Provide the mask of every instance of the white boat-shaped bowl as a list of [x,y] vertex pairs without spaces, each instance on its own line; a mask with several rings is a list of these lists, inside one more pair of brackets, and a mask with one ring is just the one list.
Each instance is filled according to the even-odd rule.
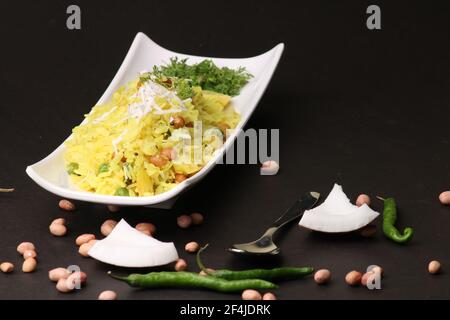
[[179,194],[199,181],[213,168],[217,161],[232,145],[239,131],[245,125],[263,94],[275,70],[284,49],[284,44],[280,43],[268,52],[251,58],[233,59],[192,56],[173,52],[163,48],[154,42],[143,33],[138,33],[135,38],[122,64],[114,78],[98,102],[100,104],[107,102],[115,91],[121,86],[138,76],[141,71],[148,70],[154,66],[168,62],[171,57],[189,58],[189,63],[195,63],[207,58],[212,59],[215,64],[232,68],[244,67],[254,76],[242,90],[238,96],[232,98],[232,104],[241,115],[241,120],[233,134],[229,137],[220,152],[204,167],[196,174],[167,192],[153,196],[139,197],[125,197],[97,194],[79,190],[71,186],[65,167],[64,158],[65,148],[64,143],[42,160],[26,168],[27,174],[40,186],[50,192],[65,198],[96,203],[130,206],[147,206],[165,208],[170,208]]

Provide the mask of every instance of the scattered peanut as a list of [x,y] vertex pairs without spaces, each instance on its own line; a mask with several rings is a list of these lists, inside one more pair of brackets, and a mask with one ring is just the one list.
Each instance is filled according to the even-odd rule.
[[180,272],[178,271],[183,271],[187,269],[187,264],[185,260],[183,259],[178,259],[175,264],[175,268],[174,266],[175,271]]
[[362,273],[358,271],[352,271],[348,273],[345,278],[346,283],[351,286],[355,286],[361,283]]
[[370,272],[372,272],[380,275],[381,276],[382,276],[384,271],[382,267],[375,265],[371,268]]
[[8,262],[4,262],[0,264],[0,270],[4,273],[11,273],[14,269],[14,265],[12,263]]
[[22,256],[26,250],[35,250],[35,247],[33,243],[29,242],[23,242],[19,244],[17,248],[18,254],[19,252]]
[[35,271],[37,265],[37,261],[33,258],[28,258],[24,260],[22,267],[22,271],[25,273],[29,273]]
[[82,234],[76,238],[76,245],[80,246],[85,243],[89,243],[88,242],[95,239],[95,235],[93,234]]
[[184,174],[176,173],[175,176],[175,181],[176,183],[180,183],[187,179],[187,176]]
[[67,280],[70,284],[70,287],[73,286],[76,288],[79,288],[86,283],[87,279],[87,275],[86,273],[81,271],[77,271],[70,274]]
[[314,279],[317,284],[324,284],[330,281],[331,277],[331,273],[330,270],[326,269],[319,269],[314,275]]
[[197,242],[190,242],[185,245],[185,251],[189,252],[190,253],[194,253],[198,251],[200,246],[199,245]]
[[174,127],[176,129],[180,128],[185,126],[185,122],[184,118],[180,116],[175,116],[177,117],[174,117],[171,123]]
[[85,257],[89,257],[88,251],[92,248],[93,244],[94,243],[85,243],[80,246],[78,251],[81,256]]
[[117,298],[117,293],[113,291],[109,290],[101,292],[99,296],[98,295],[98,300],[116,300]]
[[56,288],[59,292],[66,293],[73,291],[75,289],[75,285],[67,280],[67,279],[62,278],[57,281]]
[[70,271],[65,268],[59,267],[57,268],[55,268],[49,271],[49,279],[54,282],[56,282],[60,280],[61,279],[67,279],[71,273],[70,272]]
[[264,162],[261,167],[260,172],[261,175],[276,175],[279,170],[279,165],[276,161],[272,160],[270,160]]
[[371,201],[371,200],[369,196],[365,194],[362,194],[358,196],[356,202],[356,206],[360,207],[361,206],[364,204],[370,205]]
[[439,199],[442,204],[446,205],[450,205],[450,191],[446,191],[442,192],[439,196]]
[[117,221],[110,219],[105,221],[104,221],[102,225],[101,226],[101,234],[105,236],[108,236],[112,231],[117,224]]
[[35,250],[26,250],[23,255],[24,260],[25,259],[30,258],[36,258],[37,255]]
[[135,227],[138,231],[142,232],[150,236],[156,233],[156,227],[151,223],[140,223],[135,226]]
[[60,224],[65,225],[66,223],[66,219],[64,218],[56,218],[58,219],[54,219],[51,224]]
[[120,207],[115,205],[107,205],[107,208],[110,212],[115,213],[119,211],[120,211]]
[[180,228],[188,228],[192,223],[192,218],[190,216],[186,215],[182,215],[178,217],[177,218],[177,223]]
[[62,210],[69,211],[74,211],[76,209],[75,204],[68,200],[62,199],[64,200],[60,200],[59,205],[59,206]]
[[190,215],[190,216],[192,220],[192,224],[197,225],[199,225],[203,223],[204,218],[202,214],[198,213],[193,213],[191,214]]
[[275,295],[273,293],[267,292],[269,293],[265,293],[262,298],[262,300],[277,300]]
[[59,224],[54,224],[52,223],[49,227],[50,232],[52,235],[60,237],[65,235],[67,233],[67,229],[65,225]]
[[440,272],[441,266],[440,262],[436,260],[434,260],[430,262],[428,266],[428,270],[430,274],[438,274]]
[[244,290],[242,294],[242,299],[245,300],[261,300],[262,298],[261,294],[257,291],[252,289],[246,289],[248,290]]
[[374,272],[366,272],[361,278],[361,283],[363,286],[367,286],[367,283],[369,283],[373,281],[374,277],[376,277],[376,273]]
[[370,224],[358,230],[359,235],[360,235],[367,238],[371,237],[376,234],[377,229],[376,225],[374,225]]

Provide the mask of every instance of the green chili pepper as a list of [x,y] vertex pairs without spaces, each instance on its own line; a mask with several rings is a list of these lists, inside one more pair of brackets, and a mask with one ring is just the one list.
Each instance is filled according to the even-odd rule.
[[383,231],[386,237],[398,243],[406,243],[412,238],[413,234],[413,229],[409,227],[405,228],[402,235],[399,231],[395,226],[397,218],[397,214],[396,203],[394,198],[389,198],[385,199],[380,197],[376,197],[384,202],[383,221]]
[[104,163],[99,166],[98,174],[108,172],[109,168],[109,163]]
[[165,272],[153,272],[146,274],[132,274],[126,277],[115,276],[108,272],[113,278],[123,281],[134,287],[147,288],[202,288],[222,292],[240,292],[246,289],[274,289],[278,286],[268,281],[258,279],[238,280],[229,281],[224,279],[217,278],[209,276],[201,276],[196,273],[190,272]]
[[118,188],[115,193],[116,196],[129,196],[129,190],[127,188],[121,187],[123,188]]
[[216,270],[212,272],[207,269],[203,264],[200,258],[200,255],[203,250],[205,250],[208,245],[204,245],[197,253],[196,261],[201,270],[202,270],[207,274],[214,277],[229,280],[257,279],[261,279],[271,281],[285,280],[292,279],[297,279],[302,278],[313,273],[315,268],[309,267],[286,267],[270,269],[253,269],[238,271],[228,270],[226,269]]
[[78,169],[79,168],[79,164],[74,162],[72,162],[67,166],[67,170],[68,174],[74,174],[74,171]]

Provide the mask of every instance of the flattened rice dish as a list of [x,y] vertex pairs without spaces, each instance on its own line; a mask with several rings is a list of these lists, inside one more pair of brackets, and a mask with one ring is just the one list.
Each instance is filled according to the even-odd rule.
[[124,196],[149,196],[159,194],[167,191],[196,173],[210,161],[222,146],[226,136],[226,130],[235,128],[241,117],[230,104],[231,96],[237,95],[252,76],[244,69],[219,68],[209,59],[193,65],[188,65],[186,60],[172,58],[168,64],[154,67],[152,71],[141,73],[137,78],[118,89],[107,103],[94,106],[82,124],[74,128],[72,136],[66,143],[65,159],[67,170],[73,184],[83,190],[100,194]]

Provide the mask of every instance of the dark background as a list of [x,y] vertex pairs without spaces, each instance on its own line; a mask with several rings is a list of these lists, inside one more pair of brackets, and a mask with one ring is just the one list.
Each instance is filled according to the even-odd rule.
[[[157,239],[175,242],[181,256],[188,261],[190,270],[196,271],[194,257],[183,252],[184,244],[193,240],[211,244],[203,259],[213,268],[245,268],[259,266],[311,265],[317,268],[330,268],[334,279],[328,286],[318,286],[310,279],[283,283],[276,293],[279,299],[450,299],[449,275],[450,207],[441,206],[437,198],[440,192],[450,189],[450,65],[449,61],[450,9],[444,2],[410,1],[316,1],[290,1],[85,1],[37,1],[26,3],[2,1],[0,5],[0,79],[1,83],[0,108],[0,186],[17,188],[15,193],[0,195],[0,260],[14,262],[17,271],[8,275],[0,274],[0,299],[95,299],[103,289],[117,290],[120,299],[232,299],[240,296],[195,290],[136,290],[108,278],[106,272],[110,267],[78,255],[74,240],[81,233],[99,233],[99,225],[107,218],[126,218],[129,223],[152,221],[157,227]],[[142,31],[159,44],[175,51],[204,56],[241,57],[257,55],[284,41],[286,48],[274,77],[247,127],[258,128],[279,128],[281,135],[281,170],[277,176],[260,176],[257,165],[217,166],[203,181],[181,197],[174,208],[170,211],[141,208],[128,208],[112,215],[103,206],[79,203],[77,212],[67,213],[59,210],[57,197],[41,189],[26,176],[24,167],[41,159],[60,144],[99,98],[113,77],[138,31]],[[399,227],[414,226],[415,238],[406,246],[396,245],[383,237],[381,229],[373,239],[363,239],[353,235],[334,236],[312,233],[292,225],[278,241],[283,253],[278,260],[260,261],[238,258],[223,250],[230,244],[253,240],[303,192],[316,189],[326,196],[334,182],[341,183],[351,199],[362,193],[396,197],[400,208]],[[59,294],[47,277],[48,269],[77,263],[88,275],[88,287],[73,294]],[[379,291],[348,287],[342,278],[352,269],[364,270],[370,263],[384,266],[386,274]],[[28,240],[37,244],[39,268],[32,275],[20,272],[22,260],[15,250],[18,243]],[[206,218],[202,226],[182,231],[176,225],[176,215],[200,211]],[[82,12],[82,31],[66,30],[66,7],[73,3],[80,5]],[[382,30],[370,31],[366,28],[366,9],[369,4],[379,4],[382,11]],[[48,225],[56,216],[68,219],[69,234],[63,238],[53,238],[48,231]],[[441,260],[444,273],[433,277],[426,272],[430,259]],[[374,208],[381,211],[381,203],[375,203]],[[129,271],[113,268],[117,273]]]

